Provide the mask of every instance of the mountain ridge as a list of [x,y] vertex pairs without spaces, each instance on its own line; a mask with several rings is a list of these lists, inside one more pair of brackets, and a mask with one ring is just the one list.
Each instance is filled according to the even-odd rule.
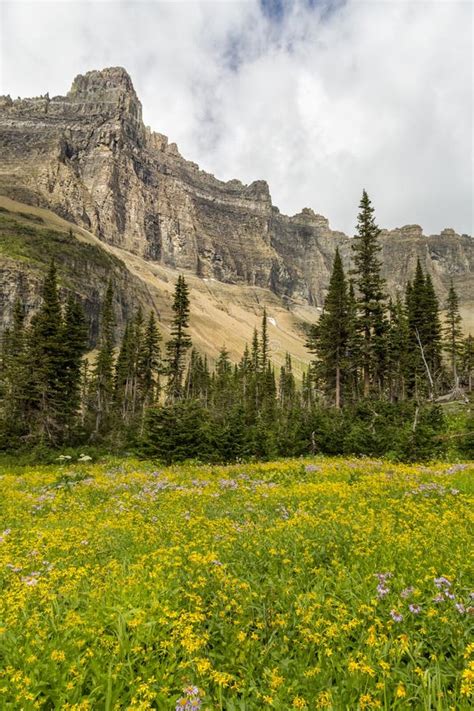
[[[336,245],[340,249],[346,268],[351,268],[351,237],[330,228],[328,219],[306,207],[294,216],[285,215],[272,203],[269,186],[264,180],[244,185],[240,180],[222,181],[181,156],[175,142],[143,125],[142,107],[129,75],[124,68],[115,67],[77,75],[66,97],[40,97],[29,99],[0,98],[0,194],[28,204],[42,206],[93,233],[103,242],[157,264],[202,278],[269,289],[291,309],[297,304],[322,307]],[[381,232],[383,271],[389,293],[395,296],[413,274],[417,257],[431,276],[442,304],[452,278],[465,310],[474,305],[474,244],[472,238],[447,228],[438,235],[425,236],[419,224]]]

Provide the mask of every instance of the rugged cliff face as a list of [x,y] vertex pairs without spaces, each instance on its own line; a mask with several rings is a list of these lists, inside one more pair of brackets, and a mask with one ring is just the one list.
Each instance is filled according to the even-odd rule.
[[[0,101],[0,193],[33,205],[46,207],[97,235],[101,241],[159,264],[223,282],[268,288],[291,304],[322,305],[335,249],[339,245],[347,265],[350,260],[350,240],[346,235],[330,230],[327,219],[307,209],[292,217],[284,216],[272,204],[268,186],[263,180],[245,186],[238,180],[223,182],[200,170],[197,165],[182,158],[173,142],[143,126],[141,106],[127,72],[119,67],[77,76],[67,96],[16,100],[4,96]],[[394,294],[412,274],[417,256],[432,275],[442,301],[452,277],[465,306],[474,301],[474,245],[471,238],[446,229],[438,236],[424,236],[420,226],[408,226],[382,234],[384,268],[390,291]]]

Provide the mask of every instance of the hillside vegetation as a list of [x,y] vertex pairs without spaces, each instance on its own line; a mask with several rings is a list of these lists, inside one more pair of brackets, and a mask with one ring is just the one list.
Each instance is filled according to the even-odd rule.
[[187,465],[157,470],[153,463],[114,459],[95,466],[81,461],[34,469],[2,468],[0,576],[2,586],[0,643],[2,708],[25,709],[190,709],[240,711],[262,709],[471,709],[474,645],[469,644],[469,623],[472,616],[473,581],[468,552],[473,530],[472,465],[393,466],[376,460],[314,459],[219,467]]

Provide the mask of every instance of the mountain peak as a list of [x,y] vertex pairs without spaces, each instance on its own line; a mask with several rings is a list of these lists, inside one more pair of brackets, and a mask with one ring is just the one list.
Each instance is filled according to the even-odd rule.
[[141,105],[136,93],[130,76],[124,68],[120,67],[110,67],[99,70],[90,71],[82,75],[78,75],[74,80],[71,88],[67,95],[69,99],[76,100],[82,102],[105,103],[115,103],[120,104],[125,97],[129,102],[138,106],[141,114]]

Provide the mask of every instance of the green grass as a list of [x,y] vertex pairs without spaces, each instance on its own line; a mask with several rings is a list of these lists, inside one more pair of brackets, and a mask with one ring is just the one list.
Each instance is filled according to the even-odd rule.
[[0,211],[0,255],[19,261],[28,263],[44,272],[53,258],[61,269],[61,278],[76,282],[80,276],[85,277],[91,265],[104,271],[109,269],[124,268],[123,262],[96,246],[79,241],[72,233],[58,231],[39,225],[44,221],[39,217],[25,213],[10,213],[4,207]]
[[11,709],[174,709],[181,698],[205,710],[312,709],[471,709],[474,645],[470,644],[472,570],[468,554],[472,540],[472,466],[467,464],[395,465],[379,461],[317,458],[225,467],[185,465],[164,469],[153,463],[110,459],[94,465],[71,459],[64,464],[21,468],[4,463],[1,468],[0,578],[3,591],[0,603],[0,707]]

